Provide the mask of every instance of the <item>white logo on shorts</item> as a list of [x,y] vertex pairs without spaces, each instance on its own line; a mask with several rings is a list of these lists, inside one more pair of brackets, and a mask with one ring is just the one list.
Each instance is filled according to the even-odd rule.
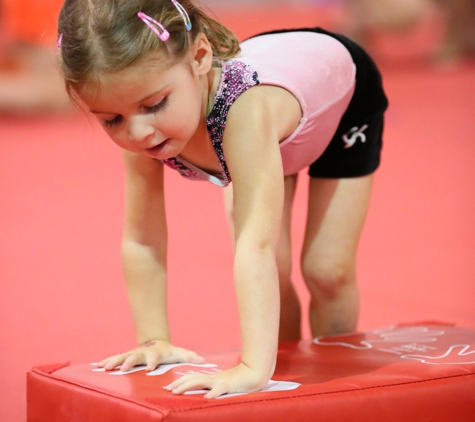
[[359,138],[363,144],[364,143],[366,142],[366,136],[363,132],[369,127],[368,125],[364,125],[359,130],[358,127],[354,127],[346,134],[342,136],[343,140],[345,144],[345,149],[352,147],[356,142]]

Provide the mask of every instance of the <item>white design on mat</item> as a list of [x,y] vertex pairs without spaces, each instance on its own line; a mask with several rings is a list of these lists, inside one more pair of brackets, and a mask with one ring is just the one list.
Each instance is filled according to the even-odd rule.
[[[320,346],[339,346],[346,347],[357,350],[367,350],[371,349],[379,343],[433,343],[437,341],[437,338],[444,335],[446,331],[431,329],[427,327],[389,327],[376,330],[362,332],[365,336],[364,340],[353,339],[354,335],[340,336],[335,336],[335,341],[330,340],[333,338],[322,336],[316,338],[312,341]],[[344,337],[348,337],[348,341],[344,341]]]
[[[417,360],[423,363],[428,364],[436,365],[461,364],[475,364],[475,350],[467,351],[470,347],[470,345],[464,344],[458,344],[450,347],[443,355],[435,357],[434,356],[414,355],[404,355],[400,358],[406,359]],[[457,353],[457,349],[459,350]]]
[[[268,384],[257,393],[280,391],[289,391],[298,388],[301,384],[293,382],[270,380]],[[148,376],[156,376],[161,375],[176,367],[191,366],[205,368],[217,368],[217,364],[203,364],[181,363],[176,364],[167,364],[161,365],[156,369],[146,374]],[[108,371],[109,375],[127,375],[132,373],[146,370],[145,364],[140,366],[137,366],[126,372],[118,370],[112,372]],[[190,391],[183,393],[186,395],[205,394],[210,390],[196,390]],[[252,393],[233,393],[223,395],[217,398],[225,398],[248,394]],[[91,371],[98,372],[105,372],[105,368],[95,368]],[[90,365],[97,365],[97,363],[93,363]],[[119,366],[114,369],[120,368]]]
[[329,337],[325,337],[321,336],[323,337],[318,337],[314,339],[314,343],[318,345],[327,346],[339,346],[346,347],[357,350],[367,350],[372,348],[373,346],[369,342],[365,341],[360,341],[359,344],[353,344],[345,342],[326,342],[320,340]]
[[[365,336],[365,340],[359,340],[355,339],[355,342],[335,341],[331,341],[331,337],[327,337],[321,336],[314,339],[315,344],[323,346],[339,346],[346,347],[358,350],[366,350],[371,349],[378,343],[427,343],[436,342],[438,338],[446,333],[442,330],[436,330],[421,326],[416,327],[390,327],[364,332]],[[335,335],[335,339],[339,338]]]
[[[260,393],[282,391],[288,391],[293,390],[298,388],[301,384],[293,382],[282,381],[278,381],[270,380],[268,384],[262,389],[255,393]],[[224,394],[216,398],[221,399],[226,398],[243,395],[254,394],[252,393],[232,393],[228,394]],[[184,396],[185,395],[205,394],[210,390],[196,390],[192,391],[184,392]]]
[[127,372],[123,372],[119,370],[120,366],[118,366],[114,368],[115,372],[110,371],[106,371],[105,368],[96,368],[91,370],[94,372],[106,372],[111,375],[111,374],[115,374],[119,373],[119,375],[131,374],[132,373],[142,371],[146,369],[146,366],[136,366],[132,368],[128,371]]
[[[175,364],[165,364],[161,365],[156,369],[147,373],[146,376],[156,376],[161,375],[176,367],[189,366],[207,368],[214,368],[218,366],[215,364],[205,364],[183,363],[179,363]],[[126,375],[137,372],[146,370],[146,366],[144,365],[134,367],[128,371],[125,372],[118,370],[112,372],[108,371],[110,375]],[[98,372],[105,372],[105,368],[96,368],[91,371]],[[119,366],[114,369],[120,368]]]
[[390,327],[369,331],[369,334],[379,335],[382,339],[372,339],[369,341],[374,342],[380,341],[389,342],[408,343],[412,342],[425,343],[436,342],[438,338],[444,335],[445,331],[422,326],[408,327],[395,327]]
[[356,142],[359,138],[363,144],[364,143],[366,142],[366,136],[363,132],[369,127],[367,124],[358,129],[358,127],[354,127],[346,134],[342,136],[342,138],[345,144],[345,149],[352,147]]
[[153,371],[147,373],[147,376],[154,376],[161,375],[170,370],[177,367],[186,366],[191,366],[201,368],[215,368],[218,366],[215,364],[195,364],[188,363],[184,364],[173,364],[161,365],[156,369]]

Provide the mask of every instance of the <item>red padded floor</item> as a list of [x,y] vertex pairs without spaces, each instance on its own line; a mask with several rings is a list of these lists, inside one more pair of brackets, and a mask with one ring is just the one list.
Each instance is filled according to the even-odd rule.
[[[79,115],[67,117],[39,116],[35,118],[0,116],[0,363],[0,422],[24,422],[26,418],[26,373],[32,366],[52,362],[89,362],[134,347],[134,335],[122,279],[119,250],[123,213],[123,170],[119,151],[102,132]],[[362,302],[359,329],[365,330],[399,321],[442,320],[475,329],[475,278],[474,159],[475,65],[467,64],[442,71],[433,67],[387,62],[381,67],[391,104],[387,116],[383,163],[377,174],[373,197],[358,256]],[[201,352],[239,348],[239,330],[232,276],[232,247],[224,215],[220,190],[205,184],[188,182],[169,172],[167,176],[167,204],[170,222],[170,318],[175,344]],[[218,11],[218,15],[243,38],[259,30],[317,24],[325,26],[328,14],[318,8],[304,8],[295,1],[291,8],[273,5],[267,10],[254,6],[241,10]],[[305,217],[305,177],[301,177],[296,198],[293,233],[294,251],[294,280],[303,305],[304,337],[310,338],[306,310],[308,295],[298,270],[299,254]],[[398,43],[398,53],[419,48],[410,36],[410,43]]]
[[111,421],[133,422],[170,421],[220,421],[233,422],[270,420],[275,421],[337,421],[350,420],[354,422],[399,421],[448,421],[467,422],[475,420],[475,331],[438,324],[424,324],[384,328],[350,335],[321,338],[312,342],[288,343],[280,346],[276,373],[270,386],[273,390],[281,386],[284,391],[270,391],[205,400],[201,394],[174,396],[162,388],[187,371],[209,372],[229,368],[236,364],[238,356],[235,352],[207,355],[207,363],[218,365],[214,368],[191,366],[170,367],[168,371],[155,376],[147,375],[143,370],[129,374],[116,375],[104,372],[94,372],[90,364],[37,368],[28,373],[28,422],[58,421],[78,421],[98,422]]

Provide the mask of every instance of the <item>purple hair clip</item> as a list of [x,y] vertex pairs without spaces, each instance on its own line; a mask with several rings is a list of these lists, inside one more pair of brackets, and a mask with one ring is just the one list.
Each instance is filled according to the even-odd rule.
[[63,36],[62,32],[59,36],[57,44],[57,46],[58,52],[61,48]]
[[138,12],[137,16],[154,32],[155,32],[160,39],[164,42],[167,41],[170,35],[168,31],[159,22],[147,15],[146,15],[142,12]]
[[187,31],[190,31],[192,27],[191,21],[187,12],[186,13],[186,9],[176,0],[171,0],[177,9],[183,19],[185,23],[185,28],[186,26]]

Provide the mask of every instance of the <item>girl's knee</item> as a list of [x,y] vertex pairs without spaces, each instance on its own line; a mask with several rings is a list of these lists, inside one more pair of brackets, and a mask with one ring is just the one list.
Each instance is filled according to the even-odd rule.
[[312,297],[318,297],[332,300],[339,296],[341,290],[347,286],[356,282],[355,266],[353,262],[333,261],[327,258],[319,259],[304,259],[302,262],[302,274],[306,284]]

